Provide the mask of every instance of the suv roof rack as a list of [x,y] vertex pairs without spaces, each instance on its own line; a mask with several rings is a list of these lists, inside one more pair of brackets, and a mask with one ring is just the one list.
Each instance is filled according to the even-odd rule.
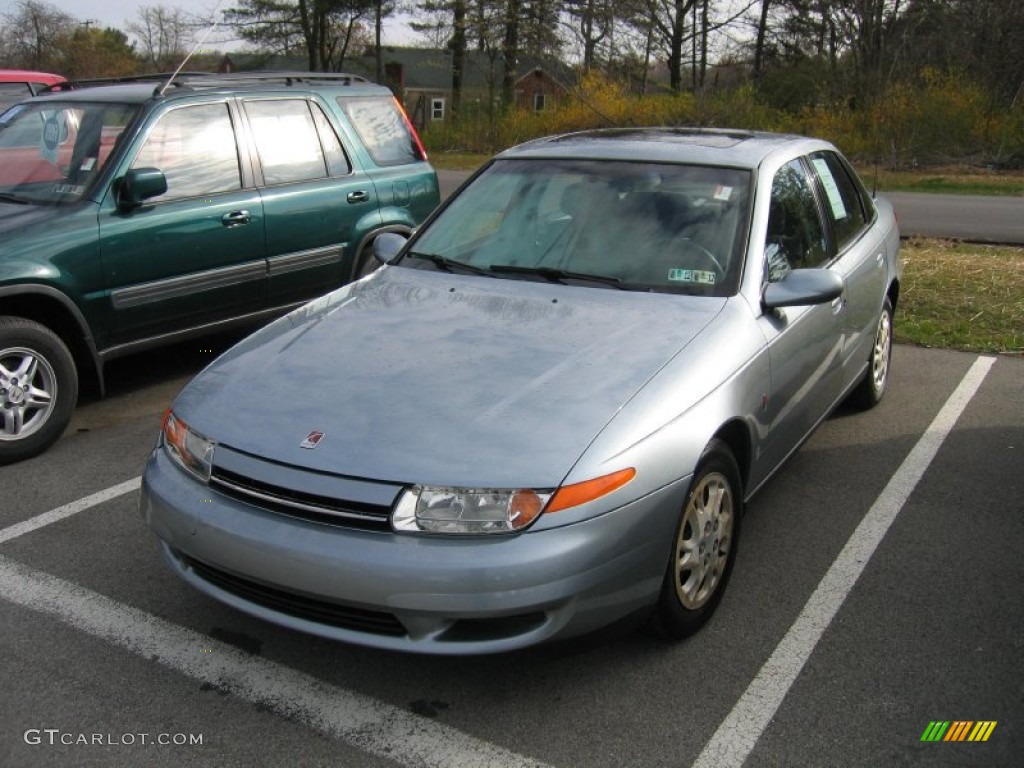
[[[54,92],[74,90],[85,88],[124,83],[164,82],[173,76],[172,72],[137,75],[94,78],[75,80],[68,80],[53,84],[44,89],[45,92]],[[212,75],[213,73],[197,72],[182,72],[178,74],[178,78],[185,77],[200,77]]]
[[372,82],[362,76],[346,73],[324,73],[314,72],[258,70],[234,73],[217,73],[194,71],[179,72],[175,75],[169,72],[127,76],[85,79],[60,82],[47,87],[43,92],[55,92],[126,83],[145,83],[154,82],[162,85],[173,78],[172,85],[177,88],[211,88],[262,83],[277,83],[287,85],[312,82],[331,82],[347,85]]

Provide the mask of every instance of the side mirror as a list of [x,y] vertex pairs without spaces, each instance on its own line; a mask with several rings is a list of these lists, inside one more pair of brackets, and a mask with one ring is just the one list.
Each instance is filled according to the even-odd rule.
[[393,232],[387,232],[381,234],[374,239],[372,251],[374,258],[382,264],[386,263],[396,256],[406,243],[408,239],[404,236]]
[[121,180],[118,190],[118,207],[123,211],[129,211],[141,205],[144,200],[163,194],[167,191],[167,181],[163,172],[155,168],[144,167],[129,170]]
[[813,269],[796,269],[791,271],[781,280],[769,283],[764,290],[761,304],[767,309],[772,309],[790,306],[801,306],[821,304],[831,301],[841,295],[844,287],[842,277],[828,269],[815,268]]

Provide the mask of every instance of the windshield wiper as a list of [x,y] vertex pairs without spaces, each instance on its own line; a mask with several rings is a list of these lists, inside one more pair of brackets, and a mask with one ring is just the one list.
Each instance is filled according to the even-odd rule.
[[490,271],[494,273],[502,273],[536,275],[553,282],[564,284],[566,280],[573,280],[594,282],[624,290],[628,289],[618,277],[576,272],[549,267],[533,267],[495,264],[490,266]]
[[413,251],[406,254],[405,258],[410,258],[429,261],[441,269],[448,272],[453,272],[460,269],[475,274],[493,276],[488,269],[448,258],[444,256]]
[[0,201],[26,205],[31,204],[30,200],[13,194],[8,192],[0,192]]

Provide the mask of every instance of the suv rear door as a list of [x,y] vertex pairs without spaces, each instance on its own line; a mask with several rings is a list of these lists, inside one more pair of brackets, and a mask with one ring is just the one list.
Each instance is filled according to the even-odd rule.
[[[405,222],[414,227],[428,216],[440,202],[436,174],[427,161],[427,156],[418,136],[405,113],[392,95],[355,95],[343,94],[335,99],[354,133],[352,143],[359,148],[358,156],[365,165],[379,197],[382,219],[386,222]],[[361,277],[377,267],[377,262],[370,257],[357,264],[353,278]]]
[[254,185],[246,153],[239,153],[236,129],[238,116],[230,99],[221,99],[161,109],[151,117],[120,169],[119,178],[130,168],[154,167],[166,174],[168,191],[127,212],[118,208],[114,189],[105,197],[100,214],[100,232],[103,266],[114,317],[112,336],[100,343],[110,346],[218,322],[266,307],[266,270],[262,202]]
[[380,223],[376,190],[368,177],[352,161],[327,113],[314,98],[293,97],[248,97],[240,100],[255,150],[255,173],[261,192],[266,229],[270,304],[282,304],[312,298],[342,285],[350,279],[346,253],[357,246],[359,237]]

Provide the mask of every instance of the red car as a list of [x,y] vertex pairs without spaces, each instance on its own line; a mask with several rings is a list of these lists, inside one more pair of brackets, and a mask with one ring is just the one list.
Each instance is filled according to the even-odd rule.
[[35,95],[47,86],[64,81],[64,77],[50,73],[22,70],[0,70],[0,112],[12,104]]

